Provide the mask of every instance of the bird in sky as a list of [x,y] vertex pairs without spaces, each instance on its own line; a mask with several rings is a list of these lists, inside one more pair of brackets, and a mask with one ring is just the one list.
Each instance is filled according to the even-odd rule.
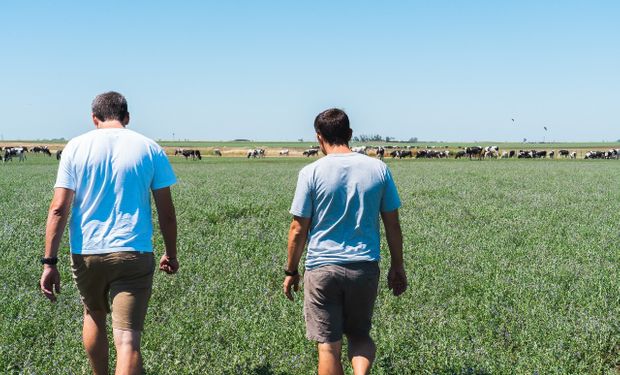
[[547,131],[548,130],[546,126],[544,126],[544,130]]

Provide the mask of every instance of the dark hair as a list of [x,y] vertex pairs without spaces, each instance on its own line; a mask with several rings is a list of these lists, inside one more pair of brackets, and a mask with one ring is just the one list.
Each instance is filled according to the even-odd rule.
[[347,145],[351,137],[351,130],[348,117],[344,111],[336,108],[332,108],[322,112],[315,118],[314,125],[315,131],[322,136],[326,142],[332,145]]
[[111,91],[96,96],[92,103],[92,112],[100,121],[116,120],[121,122],[128,116],[128,106],[125,97],[117,92]]

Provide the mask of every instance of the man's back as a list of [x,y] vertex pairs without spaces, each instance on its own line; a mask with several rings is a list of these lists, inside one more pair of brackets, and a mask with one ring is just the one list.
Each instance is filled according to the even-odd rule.
[[401,204],[388,167],[382,162],[358,153],[345,153],[343,154],[331,154],[303,168],[299,175],[297,190],[291,210],[292,215],[313,218],[310,228],[306,268],[310,269],[326,264],[343,264],[364,261],[378,261],[380,257],[379,220],[379,213],[397,209]]
[[150,190],[174,184],[175,179],[164,152],[156,143],[140,134],[124,128],[109,128],[90,131],[70,141],[64,150],[55,187],[67,188],[75,191],[75,198],[70,225],[71,249],[74,254],[97,254],[121,251],[152,251],[152,231],[150,197]]

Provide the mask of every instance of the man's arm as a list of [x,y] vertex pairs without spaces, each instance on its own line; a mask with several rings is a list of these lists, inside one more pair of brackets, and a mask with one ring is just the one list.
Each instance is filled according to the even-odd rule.
[[179,265],[177,258],[177,225],[175,209],[172,199],[170,187],[166,187],[152,191],[157,211],[160,229],[164,240],[165,248],[165,252],[160,261],[160,270],[172,275],[178,271]]
[[[53,258],[57,257],[58,251],[70,212],[70,208],[74,197],[74,191],[66,188],[55,188],[54,195],[49,208],[46,226],[45,245],[45,258]],[[60,293],[60,275],[57,269],[56,265],[48,265],[44,265],[42,276],[40,280],[40,287],[44,295],[53,302],[56,300],[56,294]]]
[[284,280],[283,287],[284,293],[289,300],[293,300],[291,289],[292,286],[296,292],[299,290],[299,283],[300,277],[297,272],[299,263],[304,250],[311,221],[311,219],[294,216],[290,226],[288,238],[288,256],[286,270],[297,274],[293,276],[286,276]]
[[388,276],[388,285],[389,289],[392,289],[394,295],[397,296],[405,292],[407,288],[407,279],[404,267],[403,252],[403,244],[402,233],[399,219],[398,210],[387,212],[382,212],[381,215],[384,225],[391,259],[391,264]]

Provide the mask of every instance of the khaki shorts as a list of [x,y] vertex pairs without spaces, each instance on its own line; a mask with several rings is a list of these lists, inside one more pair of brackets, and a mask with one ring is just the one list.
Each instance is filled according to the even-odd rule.
[[304,315],[306,323],[306,335],[309,340],[316,341],[320,343],[329,343],[341,340],[343,333],[348,336],[363,337],[368,337],[370,331],[379,278],[379,269],[378,262],[362,262],[343,265],[328,265],[304,272]]
[[[101,311],[112,312],[113,329],[142,331],[146,314],[148,302],[151,296],[153,275],[155,267],[153,253],[147,252],[132,252],[117,252],[105,254],[89,255],[72,254],[72,265],[73,277],[77,285],[83,303],[87,311]],[[112,309],[109,308],[111,300]]]

